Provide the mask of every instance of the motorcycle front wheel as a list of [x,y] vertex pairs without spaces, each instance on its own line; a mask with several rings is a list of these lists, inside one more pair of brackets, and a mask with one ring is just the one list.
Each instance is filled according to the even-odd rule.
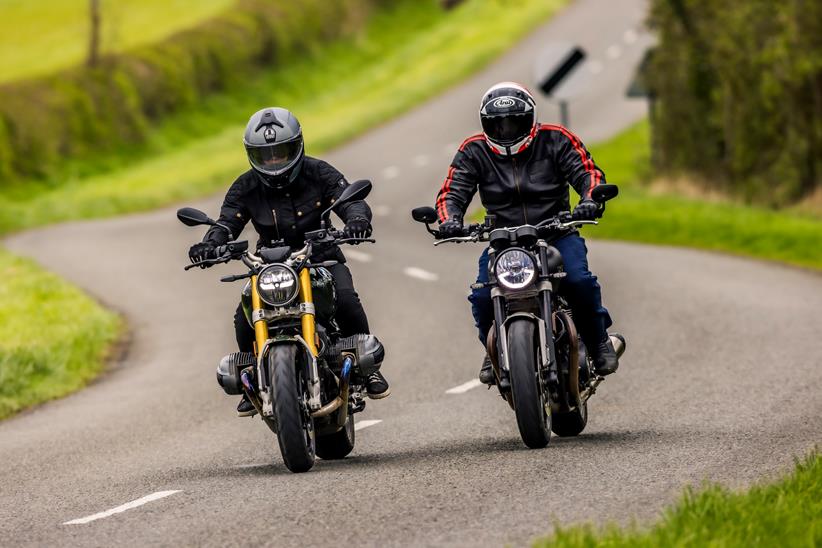
[[548,396],[542,386],[537,370],[537,342],[535,338],[535,327],[532,321],[524,319],[516,319],[508,326],[508,348],[512,395],[517,422],[521,437],[526,446],[536,449],[545,447],[550,442],[552,417]]
[[307,406],[307,385],[303,368],[297,364],[297,347],[290,345],[277,345],[272,348],[268,356],[268,361],[271,383],[271,391],[278,428],[278,442],[285,465],[291,471],[297,473],[309,471],[313,466],[315,461],[315,435],[313,422]]

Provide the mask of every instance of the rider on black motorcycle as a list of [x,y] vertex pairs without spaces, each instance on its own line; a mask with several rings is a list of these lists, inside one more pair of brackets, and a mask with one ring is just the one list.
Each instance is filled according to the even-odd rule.
[[[348,184],[343,175],[328,163],[305,155],[301,126],[292,113],[282,108],[266,108],[255,113],[248,122],[243,140],[251,168],[237,178],[226,194],[218,221],[206,234],[202,242],[191,247],[189,255],[192,262],[215,258],[215,247],[237,238],[250,220],[259,235],[258,248],[285,244],[295,248],[303,247],[305,232],[320,229],[321,213],[333,204]],[[354,287],[351,273],[345,264],[345,257],[337,245],[313,254],[316,261],[337,260],[338,264],[329,267],[336,284],[337,306],[336,317],[342,337],[370,332],[367,317]],[[333,209],[345,223],[344,232],[348,237],[367,238],[372,232],[370,209],[364,200],[358,200]],[[234,320],[237,343],[241,352],[252,352],[255,338],[254,331],[246,319],[242,307],[238,306]],[[377,400],[390,394],[388,383],[379,371],[368,377],[366,388],[370,398]],[[252,416],[256,411],[245,396],[237,408],[239,416]]]
[[[455,156],[436,201],[440,237],[460,236],[463,232],[463,217],[475,193],[479,190],[480,198],[489,215],[495,215],[497,228],[537,223],[570,209],[568,184],[580,194],[581,200],[572,213],[576,219],[595,219],[602,206],[591,199],[591,189],[606,182],[604,176],[579,138],[564,127],[537,123],[535,99],[526,88],[513,82],[503,82],[490,88],[481,99],[480,116],[483,132],[470,137],[463,142]],[[552,243],[562,254],[566,276],[560,287],[572,308],[575,322],[592,357],[596,373],[605,376],[618,370],[618,358],[606,331],[612,322],[607,310],[602,306],[600,285],[588,269],[586,242],[576,231]],[[486,346],[486,338],[494,319],[490,288],[473,289],[469,298],[481,342]],[[479,258],[478,284],[488,282],[488,249]],[[487,355],[479,375],[483,383],[494,384],[494,375]]]

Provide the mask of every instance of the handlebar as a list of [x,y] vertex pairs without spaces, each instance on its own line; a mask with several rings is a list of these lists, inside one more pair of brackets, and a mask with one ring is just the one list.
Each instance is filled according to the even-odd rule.
[[[570,213],[564,213],[548,219],[536,225],[523,225],[511,227],[501,227],[500,229],[512,232],[527,226],[532,226],[540,230],[562,231],[571,230],[579,226],[588,225],[596,225],[599,223],[593,220],[573,219]],[[434,247],[445,243],[482,242],[489,241],[490,232],[496,229],[486,224],[481,224],[475,223],[463,228],[463,235],[441,239],[438,232],[433,230],[435,237]]]

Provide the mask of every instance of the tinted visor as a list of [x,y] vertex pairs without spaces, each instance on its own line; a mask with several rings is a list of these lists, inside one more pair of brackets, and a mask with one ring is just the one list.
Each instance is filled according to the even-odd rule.
[[261,146],[254,146],[246,145],[246,148],[249,160],[253,167],[262,172],[272,175],[278,175],[297,161],[300,157],[302,153],[303,143],[302,137],[290,140],[290,141]]
[[512,145],[524,139],[532,130],[534,123],[534,114],[532,110],[531,112],[515,114],[504,114],[493,116],[482,116],[481,121],[484,133],[493,141],[501,145]]

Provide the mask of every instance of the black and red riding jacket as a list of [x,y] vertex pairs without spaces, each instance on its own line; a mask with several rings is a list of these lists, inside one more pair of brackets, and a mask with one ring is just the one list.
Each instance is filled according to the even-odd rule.
[[501,156],[486,144],[483,134],[474,135],[463,142],[453,160],[444,183],[437,196],[436,207],[440,222],[451,219],[462,219],[475,193],[479,191],[481,201],[489,215],[496,215],[496,226],[502,227],[535,224],[569,209],[569,184],[584,198],[588,198],[594,186],[605,183],[605,175],[595,164],[590,154],[578,137],[562,126],[542,124],[535,127],[533,140],[528,148],[512,156]]

